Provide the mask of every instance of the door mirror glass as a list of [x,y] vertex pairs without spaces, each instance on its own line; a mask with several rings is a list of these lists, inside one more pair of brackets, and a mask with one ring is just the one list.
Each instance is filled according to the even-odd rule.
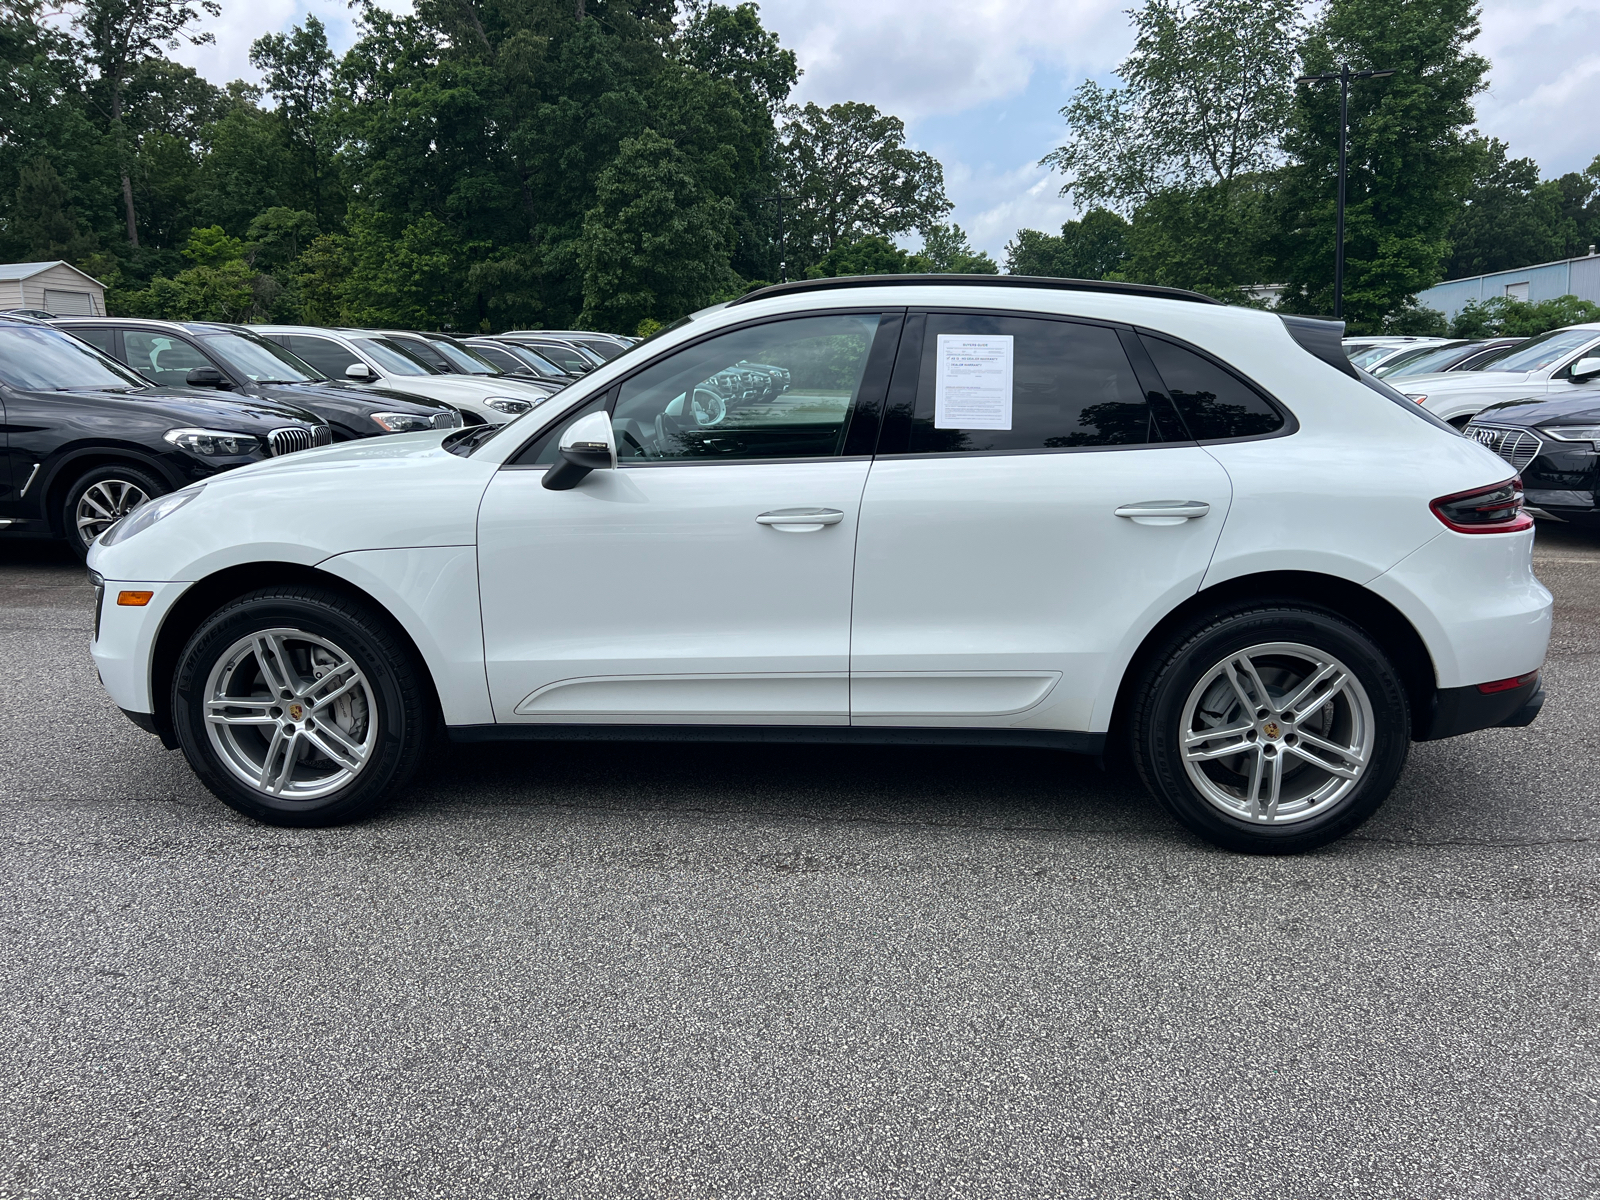
[[210,367],[194,367],[187,372],[185,378],[185,384],[190,387],[199,388],[223,388],[227,386],[223,376],[217,369]]
[[344,376],[352,380],[363,381],[372,378],[373,372],[365,363],[355,362],[345,367]]
[[1572,380],[1576,382],[1591,380],[1600,374],[1600,357],[1583,357],[1572,366],[1569,373]]
[[615,468],[617,464],[616,440],[609,415],[603,411],[596,411],[576,420],[564,430],[559,439],[560,461],[545,474],[543,487],[553,490],[567,490],[573,487],[592,471]]

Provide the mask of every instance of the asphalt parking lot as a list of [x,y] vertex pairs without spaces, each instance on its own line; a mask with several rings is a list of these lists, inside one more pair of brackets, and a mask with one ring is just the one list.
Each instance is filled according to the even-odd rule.
[[201,790],[181,759],[126,722],[99,690],[87,649],[92,617],[84,575],[52,548],[0,544],[0,1197],[999,1197],[1575,1197],[1600,1195],[1600,657],[1600,539],[1542,528],[1537,556],[1559,607],[1540,722],[1416,747],[1396,795],[1359,835],[1307,858],[1262,861],[1213,851],[1170,824],[1127,776],[1047,751],[599,745],[462,749],[435,765],[396,810],[361,827],[300,833],[247,824]]

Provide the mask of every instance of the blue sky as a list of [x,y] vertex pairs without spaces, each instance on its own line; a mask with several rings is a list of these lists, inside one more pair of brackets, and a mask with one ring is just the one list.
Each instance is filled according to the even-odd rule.
[[[1136,0],[764,0],[763,18],[798,55],[804,75],[794,98],[822,103],[862,99],[905,118],[911,142],[943,161],[955,218],[979,246],[998,257],[1019,226],[1055,230],[1074,210],[1058,196],[1058,182],[1035,165],[1062,135],[1059,108],[1086,77],[1111,82],[1113,69],[1131,47],[1132,35],[1124,10]],[[1491,60],[1490,90],[1478,99],[1479,128],[1508,142],[1514,156],[1533,156],[1547,175],[1583,168],[1600,152],[1600,130],[1592,116],[1600,107],[1600,0],[1484,0],[1483,33],[1476,48]],[[253,0],[248,6],[223,0],[223,16],[207,23],[218,43],[174,53],[215,82],[256,77],[247,60],[249,43],[262,33],[285,30],[313,11],[327,24],[336,49],[348,45],[354,30],[344,0]]]

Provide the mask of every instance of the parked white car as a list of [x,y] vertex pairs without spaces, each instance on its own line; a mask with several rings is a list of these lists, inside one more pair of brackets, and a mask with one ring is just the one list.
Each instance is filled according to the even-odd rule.
[[1223,306],[1196,294],[1128,285],[876,278],[780,284],[710,310],[572,385],[535,413],[502,427],[403,435],[246,466],[160,499],[110,528],[89,554],[102,590],[93,653],[106,689],[133,720],[183,751],[200,778],[227,804],[268,823],[306,826],[353,819],[391,798],[418,765],[436,721],[456,740],[585,738],[954,743],[1128,752],[1156,797],[1195,834],[1236,850],[1281,854],[1321,845],[1357,827],[1391,791],[1413,741],[1534,720],[1552,601],[1531,571],[1532,524],[1506,463],[1348,364],[1336,324]]
[[1485,407],[1505,401],[1551,396],[1576,397],[1591,392],[1600,397],[1600,322],[1571,326],[1531,337],[1506,354],[1472,370],[1429,375],[1408,376],[1396,381],[1404,394],[1444,420],[1460,428]]
[[393,344],[379,331],[340,330],[316,327],[267,325],[252,327],[331,378],[380,385],[386,390],[446,402],[458,408],[470,424],[501,424],[530,411],[547,400],[553,389],[504,376],[484,377],[442,373]]

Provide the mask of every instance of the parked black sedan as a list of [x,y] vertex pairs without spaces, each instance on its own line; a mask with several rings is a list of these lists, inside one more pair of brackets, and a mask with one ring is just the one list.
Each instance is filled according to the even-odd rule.
[[1600,512],[1595,505],[1600,486],[1600,397],[1592,396],[1540,397],[1498,403],[1480,411],[1466,427],[1465,434],[1482,442],[1508,462],[1522,477],[1526,505],[1531,514],[1600,529]]
[[89,345],[38,321],[0,319],[0,536],[62,538],[81,558],[94,539],[142,502],[236,466],[332,442],[330,426],[313,412],[280,403],[198,389],[157,387]]
[[52,325],[87,341],[159,385],[202,387],[291,404],[318,414],[328,422],[336,442],[432,428],[455,428],[463,423],[458,411],[442,401],[424,399],[373,386],[333,381],[274,342],[243,326],[209,322],[178,322],[102,317],[57,319]]

